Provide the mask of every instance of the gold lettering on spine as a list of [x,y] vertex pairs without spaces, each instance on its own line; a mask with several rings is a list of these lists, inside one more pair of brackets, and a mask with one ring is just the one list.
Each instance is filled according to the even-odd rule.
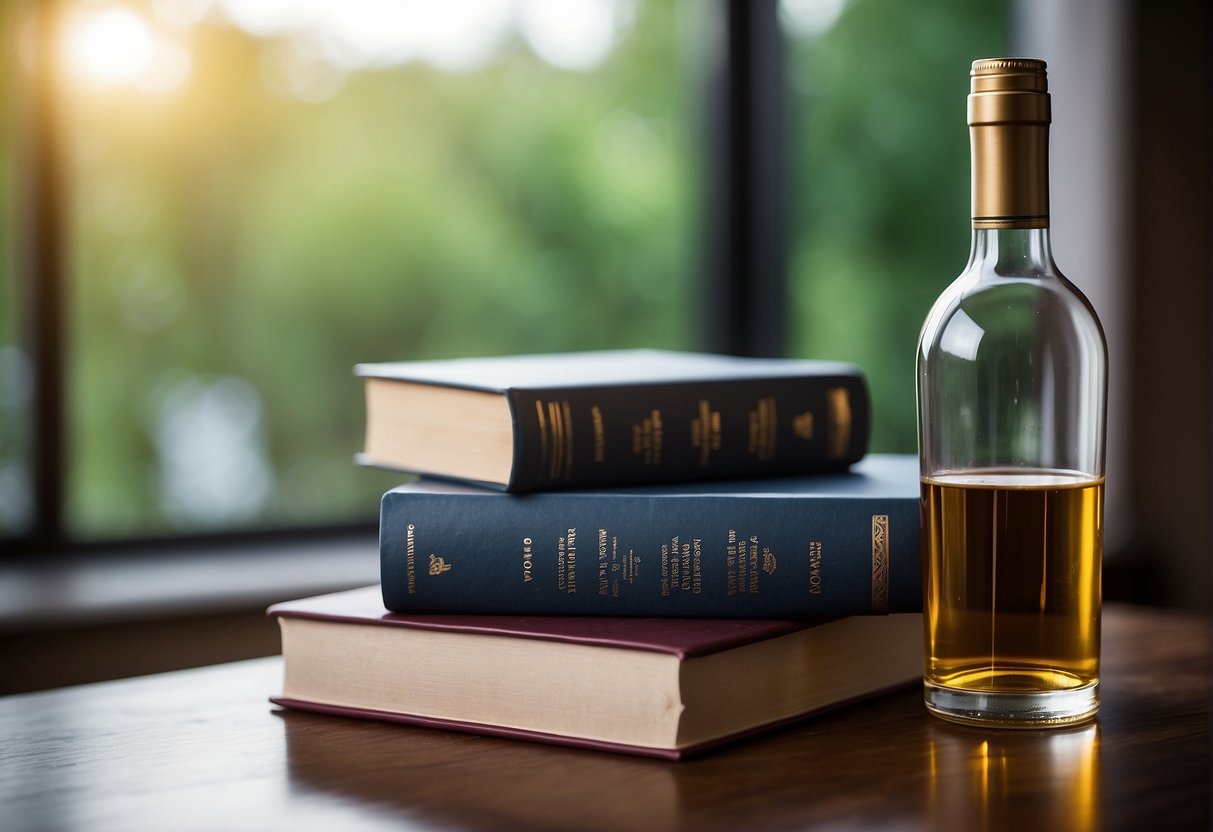
[[828,453],[831,458],[844,458],[848,455],[851,443],[852,425],[852,413],[849,390],[843,386],[830,389],[827,393],[827,406],[830,417],[830,433]]
[[729,529],[728,534],[726,552],[727,582],[727,595],[732,596],[738,593],[738,542],[736,530]]
[[821,595],[823,586],[822,567],[823,547],[821,541],[809,541],[809,593]]
[[653,409],[641,422],[632,424],[632,454],[640,456],[642,466],[659,466],[662,457],[664,437],[664,431],[661,410]]
[[577,532],[576,528],[568,528],[566,536],[560,537],[557,544],[557,589],[562,592],[576,594]]
[[693,594],[700,594],[702,591],[702,540],[697,538],[693,540],[692,581],[692,590]]
[[800,439],[811,441],[814,437],[814,414],[809,410],[794,417],[793,422],[793,430],[796,436]]
[[746,591],[752,594],[759,592],[758,562],[759,546],[759,538],[755,535],[751,535],[749,539],[749,550],[747,566],[748,584]]
[[691,445],[699,451],[699,463],[701,467],[706,467],[710,464],[712,453],[720,449],[722,438],[722,430],[721,413],[717,410],[713,410],[709,401],[705,399],[698,402],[698,415],[691,423]]
[[406,531],[406,558],[407,590],[408,594],[415,594],[416,590],[415,555],[415,524],[408,524]]
[[606,529],[599,528],[597,533],[598,543],[598,594],[604,597],[608,596],[610,586],[608,569],[610,565],[608,561],[608,537]]
[[671,571],[670,548],[668,544],[662,544],[661,548],[660,563],[660,593],[662,597],[668,597],[670,594],[670,575]]
[[873,612],[888,612],[888,560],[889,554],[888,515],[873,515],[871,519],[872,563],[872,585],[871,600]]
[[576,574],[577,552],[577,533],[575,528],[568,528],[565,549],[566,562],[567,566],[566,571],[566,582],[565,591],[570,594],[576,594]]
[[775,397],[764,397],[758,401],[754,409],[749,412],[749,432],[748,453],[761,461],[767,461],[774,458],[776,451],[776,442],[778,434],[777,405]]
[[523,545],[522,554],[523,582],[528,583],[533,580],[533,576],[532,572],[534,563],[533,550],[533,541],[529,536],[522,540]]

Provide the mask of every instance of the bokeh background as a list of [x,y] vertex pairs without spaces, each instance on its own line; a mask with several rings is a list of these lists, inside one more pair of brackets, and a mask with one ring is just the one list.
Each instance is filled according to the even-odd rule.
[[[690,350],[705,346],[702,197],[706,189],[700,44],[706,5],[665,0],[477,0],[459,3],[238,0],[61,3],[56,107],[64,137],[67,301],[65,530],[76,540],[373,519],[379,495],[395,478],[351,465],[362,438],[362,393],[349,370],[359,361],[645,346]],[[853,360],[867,371],[874,400],[874,451],[915,451],[913,357],[917,333],[931,301],[962,267],[968,244],[968,138],[963,116],[969,60],[1004,51],[1009,17],[1002,1],[784,0],[777,9],[786,52],[787,355]],[[19,535],[31,522],[28,365],[18,325],[17,236],[22,4],[0,4],[0,242],[0,531]]]

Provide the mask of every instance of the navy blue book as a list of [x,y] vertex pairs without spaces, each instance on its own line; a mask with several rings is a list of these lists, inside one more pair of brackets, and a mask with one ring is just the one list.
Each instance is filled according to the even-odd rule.
[[432,477],[451,478],[518,492],[564,488],[777,475],[845,469],[863,456],[868,442],[869,404],[864,376],[851,364],[812,360],[762,359],[651,350],[628,350],[523,356],[362,364],[354,370],[366,380],[366,440],[360,462]]
[[917,457],[871,455],[848,472],[761,480],[549,492],[520,495],[424,480],[389,491],[382,499],[380,533],[382,591],[386,608],[395,612],[733,618],[795,618],[920,611],[922,605],[918,466]]

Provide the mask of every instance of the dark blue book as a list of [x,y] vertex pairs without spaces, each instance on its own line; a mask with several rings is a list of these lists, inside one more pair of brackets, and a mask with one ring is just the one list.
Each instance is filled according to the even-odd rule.
[[582,487],[778,475],[845,469],[864,455],[868,441],[869,403],[864,377],[854,365],[816,360],[764,359],[652,350],[627,350],[542,355],[364,364],[355,369],[365,380],[367,427],[362,463],[434,477],[451,478],[517,492]]
[[922,606],[918,458],[872,455],[846,473],[757,480],[551,492],[517,495],[435,481],[421,481],[389,491],[382,500],[380,534],[382,587],[385,606],[395,612],[735,618],[797,618],[920,611]]

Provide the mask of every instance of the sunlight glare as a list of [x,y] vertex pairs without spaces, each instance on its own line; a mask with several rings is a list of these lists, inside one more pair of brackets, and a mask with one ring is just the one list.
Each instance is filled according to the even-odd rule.
[[459,72],[477,69],[489,60],[508,32],[512,8],[508,0],[462,0],[458,2],[432,3],[425,0],[403,3],[398,0],[360,0],[336,6],[326,6],[324,15],[319,18],[326,54],[340,65],[352,70],[366,66],[391,66],[418,59],[444,71]]
[[610,52],[616,39],[617,31],[631,16],[631,9],[617,0],[526,0],[520,10],[520,29],[536,54],[547,63],[560,68],[576,70],[589,70],[600,64]]
[[846,9],[847,0],[781,0],[779,7],[779,17],[786,30],[795,37],[810,39],[820,37],[833,27]]
[[67,40],[68,59],[75,73],[83,79],[105,85],[117,85],[136,81],[149,69],[155,50],[155,38],[147,22],[129,10],[114,8],[72,21]]
[[151,0],[152,11],[160,21],[174,28],[181,29],[187,29],[204,21],[212,9],[210,0]]
[[382,0],[213,0],[215,11],[246,32],[260,38],[287,37],[296,41],[310,41],[328,62],[345,71],[396,66],[419,60],[446,72],[471,72],[485,65],[509,40],[514,31],[522,35],[536,55],[551,66],[584,72],[602,64],[635,17],[637,0]]
[[192,72],[193,63],[190,53],[182,46],[159,38],[155,45],[148,72],[138,81],[139,88],[148,92],[164,94],[173,92],[185,85]]

